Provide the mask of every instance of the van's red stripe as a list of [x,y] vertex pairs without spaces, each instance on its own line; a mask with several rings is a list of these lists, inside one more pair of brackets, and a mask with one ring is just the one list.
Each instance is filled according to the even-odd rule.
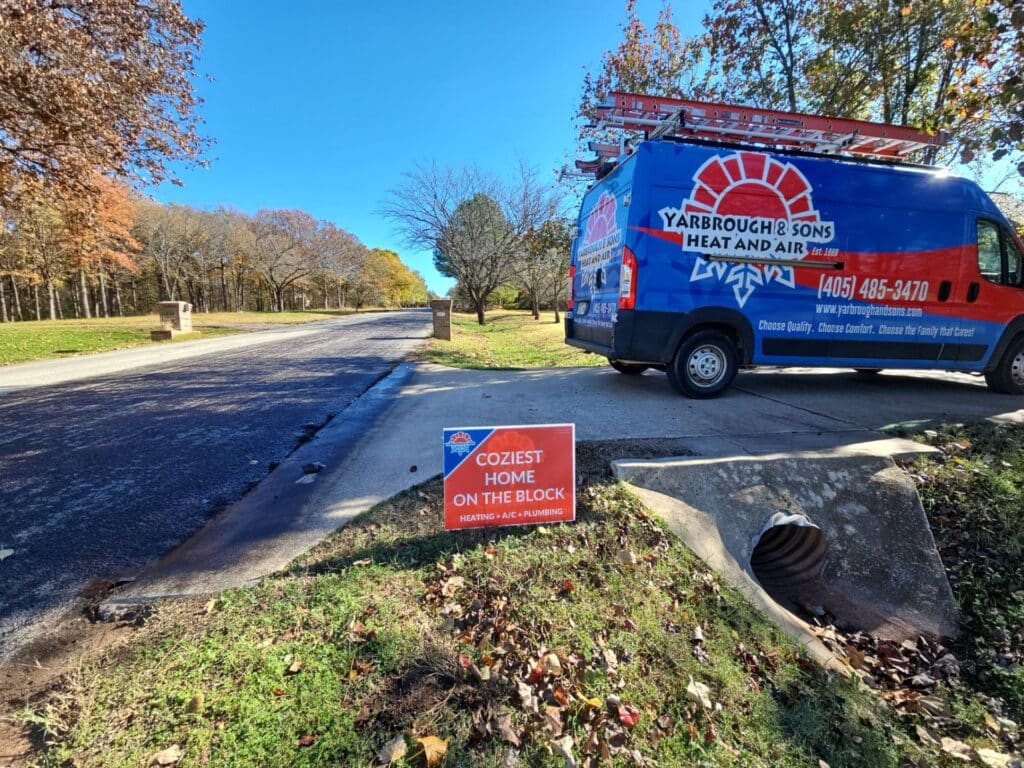
[[[836,256],[825,259],[844,262],[844,269],[830,274],[841,275],[857,275],[858,281],[868,278],[888,279],[891,288],[893,280],[920,280],[929,282],[928,302],[934,306],[940,283],[946,279],[954,285],[954,292],[948,306],[957,308],[957,314],[964,319],[1004,323],[1024,313],[1024,293],[1017,289],[989,284],[976,302],[968,304],[962,300],[971,279],[982,282],[981,276],[961,278],[959,273],[961,257],[971,260],[976,259],[976,248],[970,245],[959,245],[947,248],[917,251],[871,252],[840,251]],[[793,271],[796,283],[817,292],[822,273],[820,268],[797,268]],[[682,247],[683,233],[643,227],[630,228]],[[908,307],[921,306],[921,302],[913,301],[869,300],[856,295],[853,300],[866,303]],[[832,299],[822,297],[823,301]]]

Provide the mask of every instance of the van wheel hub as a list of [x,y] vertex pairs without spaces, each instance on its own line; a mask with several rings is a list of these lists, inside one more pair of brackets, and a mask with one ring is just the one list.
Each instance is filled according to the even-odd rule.
[[691,354],[687,362],[687,369],[691,379],[695,384],[706,387],[715,385],[722,377],[726,370],[726,360],[723,351],[716,347],[708,345],[704,345],[695,349]]
[[1014,384],[1018,386],[1024,386],[1024,351],[1022,351],[1013,358],[1010,368],[1011,378]]

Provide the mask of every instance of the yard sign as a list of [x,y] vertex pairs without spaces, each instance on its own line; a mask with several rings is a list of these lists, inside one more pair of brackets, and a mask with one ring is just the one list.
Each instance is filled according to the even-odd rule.
[[575,445],[574,424],[477,427],[443,429],[445,513],[445,529],[450,530],[477,527],[552,523],[575,520]]

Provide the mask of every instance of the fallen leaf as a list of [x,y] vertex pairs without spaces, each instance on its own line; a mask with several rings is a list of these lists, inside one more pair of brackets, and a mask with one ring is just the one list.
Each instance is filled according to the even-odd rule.
[[279,697],[285,695],[285,690],[280,688],[274,688],[272,692],[274,696]]
[[549,653],[543,657],[542,662],[545,671],[549,674],[556,677],[562,675],[562,667],[559,657],[554,653]]
[[710,696],[710,689],[705,684],[693,681],[691,676],[686,692],[689,698],[696,703],[700,704],[705,709],[712,709],[713,705]]
[[526,682],[531,685],[534,685],[542,681],[545,677],[547,673],[545,668],[542,664],[538,664],[533,666],[530,673],[527,677]]
[[499,735],[506,741],[517,748],[520,746],[520,740],[518,735],[512,726],[512,720],[511,715],[507,713],[503,713],[498,716],[496,723]]
[[199,690],[192,698],[185,709],[189,713],[197,713],[201,712],[204,706],[205,697],[203,692]]
[[618,563],[629,569],[635,568],[637,561],[637,557],[632,551],[626,550],[620,550],[616,555],[616,559]]
[[291,663],[286,670],[286,674],[291,675],[296,674],[301,671],[303,665],[302,661],[298,659],[294,659]]
[[569,702],[569,698],[563,687],[556,685],[551,692],[553,697],[560,706],[567,706]]
[[382,747],[377,756],[377,761],[385,765],[389,765],[404,757],[407,751],[407,746],[403,735],[399,734]]
[[952,717],[953,714],[947,702],[939,696],[931,695],[922,697],[917,701],[930,715],[938,717]]
[[574,744],[572,736],[566,735],[559,739],[551,741],[551,745],[554,752],[565,760],[567,768],[577,768],[577,762],[572,753],[573,744]]
[[948,737],[942,737],[941,742],[941,750],[957,760],[969,763],[979,759],[978,753],[971,747],[965,743]]
[[460,576],[454,576],[445,580],[441,590],[444,597],[452,597],[460,589],[464,586],[465,582],[464,578]]
[[485,555],[488,559],[492,559],[496,556],[497,552],[496,548],[492,545],[488,545],[484,551]]
[[535,714],[538,710],[537,698],[532,688],[526,683],[522,681],[517,681],[517,689],[520,699],[522,709],[527,712]]
[[543,718],[543,727],[551,736],[556,737],[561,736],[563,731],[562,714],[561,707],[545,707]]
[[298,739],[296,743],[298,747],[305,747],[310,746],[316,742],[317,736],[310,734],[305,734]]
[[184,752],[180,746],[176,745],[172,745],[164,750],[157,752],[150,757],[148,761],[148,766],[170,766],[175,764],[183,758]]
[[630,705],[621,705],[618,710],[618,718],[622,725],[628,728],[632,728],[636,726],[639,720],[640,712],[634,707]]
[[415,740],[422,746],[425,763],[428,768],[434,768],[440,765],[446,753],[448,745],[448,741],[433,735],[429,735]]
[[361,567],[371,565],[373,561],[369,558],[366,558],[353,561],[352,566],[357,567]]
[[989,749],[983,748],[979,748],[976,752],[981,763],[989,768],[1021,768],[1022,763],[1020,759],[1016,757]]

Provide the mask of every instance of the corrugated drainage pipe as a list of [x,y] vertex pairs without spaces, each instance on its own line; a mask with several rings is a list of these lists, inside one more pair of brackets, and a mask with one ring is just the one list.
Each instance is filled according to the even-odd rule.
[[828,544],[820,528],[803,514],[787,514],[780,512],[772,516],[755,538],[750,563],[752,571],[766,591],[776,598],[795,597],[801,585],[813,580],[820,575],[828,549]]

